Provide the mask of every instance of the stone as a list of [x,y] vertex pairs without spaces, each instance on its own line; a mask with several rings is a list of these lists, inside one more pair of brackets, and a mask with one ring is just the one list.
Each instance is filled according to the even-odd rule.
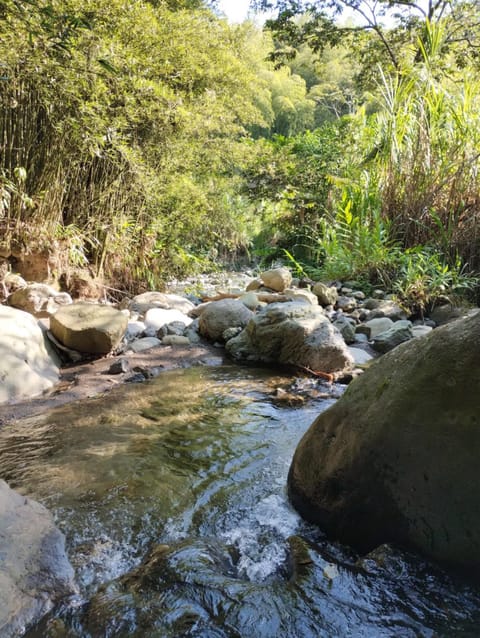
[[346,343],[349,344],[353,343],[355,340],[355,324],[346,317],[344,316],[339,316],[333,323],[334,327],[338,329]]
[[297,302],[302,303],[306,303],[314,306],[318,306],[318,297],[314,293],[309,290],[305,288],[300,289],[296,289],[286,288],[283,293],[288,300]]
[[148,336],[155,336],[158,330],[169,324],[176,322],[181,322],[186,326],[192,323],[193,319],[184,313],[176,309],[151,308],[146,312],[144,321],[146,326],[145,334]]
[[354,347],[349,347],[348,349],[350,353],[353,357],[355,365],[363,365],[373,360],[374,357],[363,349]]
[[107,372],[109,374],[115,375],[125,373],[130,370],[130,366],[128,360],[129,359],[121,358],[111,364]]
[[60,362],[38,321],[30,314],[12,307],[0,305],[0,403],[13,402],[36,396],[54,387],[59,380],[59,368]]
[[277,292],[282,292],[291,285],[292,279],[291,271],[284,267],[276,268],[260,273],[260,278],[266,287]]
[[365,300],[366,296],[364,292],[362,291],[357,291],[359,290],[352,292],[352,297],[356,299],[357,301],[361,301]]
[[250,281],[246,287],[246,292],[254,291],[258,290],[263,287],[263,281],[260,279],[252,279],[254,280]]
[[254,313],[250,310],[240,301],[233,299],[223,299],[223,300],[211,302],[204,310],[199,318],[199,333],[213,342],[223,341],[223,334],[225,330],[231,327],[245,327]]
[[372,319],[382,317],[386,317],[394,321],[404,320],[407,319],[407,315],[406,311],[402,309],[399,305],[392,300],[380,300],[374,309],[367,308],[371,310],[370,318]]
[[126,332],[128,321],[127,317],[120,311],[110,306],[84,302],[77,302],[59,309],[50,319],[50,330],[59,341],[67,347],[81,352],[93,354],[107,354],[117,346]]
[[64,597],[75,593],[74,573],[66,555],[64,535],[54,526],[53,517],[44,506],[10,489],[6,482],[0,479],[0,635],[4,638],[11,638],[23,635],[28,626],[36,622]]
[[242,362],[242,360],[297,365],[328,373],[345,370],[351,367],[353,360],[340,333],[334,328],[320,307],[292,302],[269,304],[251,318],[246,328],[236,337],[227,342],[226,349],[233,358]]
[[336,304],[336,308],[341,310],[346,313],[351,312],[355,310],[357,306],[357,300],[352,297],[342,295],[337,298]]
[[26,280],[18,274],[14,273],[9,273],[4,277],[3,282],[9,293],[15,292],[15,291],[25,287],[27,284]]
[[412,328],[412,333],[414,338],[421,337],[429,334],[433,329],[431,326],[423,325],[414,325]]
[[145,351],[158,346],[162,345],[162,341],[156,337],[143,337],[128,344],[127,351],[129,351],[137,353]]
[[469,308],[461,307],[454,306],[453,304],[445,304],[440,306],[435,307],[430,313],[430,319],[435,322],[436,326],[444,325],[461,317],[465,316],[469,313],[470,309]]
[[38,283],[31,283],[17,290],[8,296],[6,304],[29,313],[37,317],[48,317],[55,313],[58,309],[65,305],[72,304],[72,297],[67,293],[59,292],[49,285]]
[[181,346],[190,345],[190,339],[186,336],[171,334],[166,336],[162,338],[162,345],[174,345]]
[[353,381],[337,403],[319,416],[299,443],[289,472],[288,489],[293,504],[305,518],[316,523],[332,537],[366,553],[385,542],[394,542],[415,549],[436,560],[457,568],[467,569],[478,578],[480,566],[480,465],[477,457],[480,446],[480,365],[480,312],[436,329],[424,338],[407,342],[373,362],[361,376]]
[[254,291],[250,291],[239,297],[239,301],[240,301],[249,309],[253,311],[262,305]]
[[372,319],[356,327],[356,332],[366,335],[368,339],[373,339],[378,335],[388,330],[392,327],[394,323],[391,319],[384,317],[380,317],[378,318]]
[[338,298],[338,292],[336,286],[328,286],[321,282],[316,282],[313,287],[312,292],[317,296],[319,304],[325,307],[330,305],[334,306]]
[[129,302],[129,308],[131,312],[136,312],[143,315],[149,310],[155,308],[174,309],[184,314],[187,314],[195,307],[193,303],[180,295],[163,293],[154,291],[150,291],[136,296]]
[[127,342],[129,342],[140,337],[144,333],[146,329],[146,324],[141,321],[128,321],[127,328],[125,333],[124,338]]
[[[181,321],[174,321],[164,325],[156,332],[156,336],[160,339],[162,339],[168,335],[172,335],[183,336],[187,327],[186,324]],[[189,319],[189,324],[191,324],[193,320]]]
[[379,353],[385,353],[400,345],[400,344],[413,338],[412,325],[409,320],[395,321],[390,329],[377,335],[373,339],[372,348]]

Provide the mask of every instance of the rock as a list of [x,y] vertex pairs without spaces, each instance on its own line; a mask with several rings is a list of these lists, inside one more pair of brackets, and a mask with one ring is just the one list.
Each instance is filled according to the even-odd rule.
[[314,293],[309,290],[304,288],[300,289],[294,289],[286,288],[283,293],[288,300],[297,302],[302,303],[306,303],[314,306],[318,306],[318,297]]
[[18,274],[13,273],[9,273],[4,277],[3,282],[7,289],[10,294],[15,291],[25,287],[27,284],[26,280]]
[[291,285],[292,280],[292,276],[289,270],[283,266],[279,268],[275,268],[261,273],[260,278],[266,287],[278,292],[282,292]]
[[162,338],[162,345],[190,345],[190,339],[186,336],[170,334],[172,335],[167,335]]
[[370,317],[372,319],[382,317],[386,317],[394,321],[404,320],[407,319],[407,313],[397,304],[391,300],[381,300],[371,312]]
[[238,298],[246,307],[253,311],[262,305],[254,291],[249,291]]
[[246,307],[241,301],[230,299],[223,299],[223,300],[212,302],[205,308],[199,318],[199,333],[212,341],[222,341],[224,332],[227,328],[234,327],[245,327],[254,313]]
[[478,459],[480,444],[480,365],[480,312],[435,330],[426,337],[406,343],[372,363],[364,374],[355,379],[337,403],[320,415],[302,439],[295,453],[288,480],[290,498],[302,515],[321,526],[328,534],[366,553],[384,542],[395,542],[412,547],[439,561],[469,570],[478,577],[480,565],[480,466]]
[[186,326],[191,324],[193,320],[191,317],[176,309],[172,309],[152,308],[146,312],[144,321],[146,326],[145,334],[148,336],[155,336],[158,330],[169,324],[176,322],[181,322]]
[[373,339],[378,335],[390,329],[395,323],[390,319],[385,317],[378,317],[380,318],[372,319],[356,327],[356,332],[366,335],[368,339]]
[[[174,321],[164,325],[157,331],[156,336],[160,339],[162,339],[168,335],[172,335],[183,336],[187,327],[186,324],[181,321]],[[193,320],[189,319],[189,326]]]
[[357,300],[358,301],[362,301],[366,299],[365,293],[362,292],[364,291],[354,291],[351,296]]
[[423,325],[415,325],[412,327],[412,331],[413,337],[421,337],[429,334],[433,329],[431,326]]
[[341,310],[346,313],[352,312],[356,309],[357,305],[357,301],[352,297],[342,295],[338,297],[336,304],[336,308]]
[[109,306],[84,302],[77,302],[61,309],[50,318],[50,330],[57,339],[66,346],[80,352],[95,354],[106,354],[116,347],[126,332],[128,319],[121,311]]
[[435,307],[430,314],[430,319],[435,322],[437,326],[443,325],[468,314],[472,310],[464,307],[458,307],[451,304],[445,304],[440,306]]
[[155,308],[174,309],[182,313],[187,314],[195,307],[193,303],[180,295],[163,293],[153,291],[141,294],[134,297],[129,304],[129,308],[131,312],[136,312],[140,314],[144,314],[149,310]]
[[384,299],[386,294],[382,289],[375,289],[372,293],[372,297],[375,299]]
[[333,323],[334,327],[341,333],[343,338],[347,344],[352,344],[355,340],[355,327],[354,323],[344,316],[339,316]]
[[29,313],[0,304],[0,403],[13,402],[39,395],[43,392],[52,388],[59,381],[59,360],[36,319]]
[[222,339],[225,343],[231,339],[237,336],[242,332],[243,328],[241,327],[230,327],[225,330],[222,335]]
[[385,353],[396,347],[400,344],[413,338],[412,325],[410,321],[405,320],[394,322],[391,328],[386,331],[379,334],[373,339],[372,348],[379,353]]
[[124,358],[121,358],[116,361],[112,363],[107,372],[109,374],[115,375],[125,373],[130,370],[130,366],[128,360]]
[[72,304],[72,299],[68,293],[60,293],[49,285],[37,283],[28,284],[9,295],[7,299],[7,304],[11,306],[27,312],[37,317],[48,317],[55,313],[58,309],[65,305]]
[[334,306],[338,298],[338,293],[336,287],[333,286],[329,287],[322,282],[318,282],[314,284],[312,291],[317,297],[320,305],[324,306],[328,306],[330,305]]
[[27,627],[37,621],[65,596],[75,593],[76,589],[73,581],[74,573],[66,555],[64,537],[54,524],[53,517],[44,506],[11,490],[4,481],[0,479],[0,636],[7,638],[23,635]]
[[146,324],[141,321],[128,321],[127,328],[124,337],[127,342],[129,342],[140,337],[144,333],[146,329]]
[[355,365],[363,365],[369,362],[369,361],[373,360],[373,356],[364,350],[360,348],[352,347],[347,348],[353,357]]
[[246,291],[248,292],[250,291],[254,291],[258,290],[263,287],[263,281],[260,279],[252,279],[254,280],[250,281],[246,287]]
[[333,372],[348,369],[354,361],[339,332],[335,329],[319,307],[290,302],[269,305],[252,318],[241,334],[227,342],[227,350],[234,359],[298,365],[325,372]]
[[138,353],[162,345],[162,341],[156,337],[143,337],[128,344],[127,351]]
[[202,340],[199,334],[199,319],[195,319],[185,330],[184,335],[189,339],[190,343],[198,343]]

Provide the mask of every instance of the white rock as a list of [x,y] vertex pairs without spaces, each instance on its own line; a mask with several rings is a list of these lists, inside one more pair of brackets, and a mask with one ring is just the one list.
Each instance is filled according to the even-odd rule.
[[366,363],[374,358],[374,357],[365,351],[359,348],[349,346],[348,349],[353,358],[356,365],[361,365]]
[[192,323],[193,319],[179,310],[175,309],[170,309],[152,308],[146,312],[145,318],[146,334],[151,336],[155,335],[158,330],[164,326],[176,321],[184,323],[186,327]]

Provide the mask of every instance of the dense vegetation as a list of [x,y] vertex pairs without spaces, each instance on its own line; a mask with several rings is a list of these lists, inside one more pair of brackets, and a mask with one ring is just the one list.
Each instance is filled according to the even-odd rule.
[[[474,287],[480,263],[480,10],[474,1],[445,0],[420,6],[408,1],[367,3],[350,0],[328,3],[257,2],[264,7],[274,4],[280,13],[263,32],[252,23],[231,26],[202,1],[151,0],[0,0],[0,212],[4,244],[31,250],[64,250],[72,267],[87,267],[121,288],[157,287],[168,277],[240,257],[288,260],[299,273],[390,286],[403,300],[421,310],[439,296]],[[361,22],[343,20],[334,14],[346,6],[361,15]]]

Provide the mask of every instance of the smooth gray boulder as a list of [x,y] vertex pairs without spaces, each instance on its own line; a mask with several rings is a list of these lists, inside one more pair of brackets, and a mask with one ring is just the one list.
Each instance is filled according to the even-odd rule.
[[227,342],[226,349],[234,359],[240,360],[298,365],[329,373],[346,370],[352,366],[353,360],[342,337],[326,317],[320,307],[292,302],[270,304],[251,319],[245,329],[237,336]]
[[36,396],[52,388],[59,380],[59,360],[38,322],[31,314],[5,305],[0,305],[0,403],[13,402]]
[[412,325],[410,321],[406,320],[394,322],[392,326],[386,331],[376,335],[372,343],[372,348],[379,353],[385,353],[396,347],[400,344],[413,338]]
[[365,552],[385,542],[395,542],[412,547],[439,561],[478,573],[480,566],[480,393],[480,312],[462,319],[435,330],[425,337],[407,342],[373,362],[365,373],[354,380],[337,403],[318,417],[299,443],[289,473],[288,484],[290,499],[304,517],[319,524],[328,534]]
[[74,581],[74,573],[66,554],[63,534],[55,527],[52,516],[44,506],[10,489],[4,481],[0,479],[0,637],[11,638],[23,635],[27,627],[38,620],[47,612],[63,597],[76,592]]
[[78,302],[62,308],[50,318],[50,329],[55,338],[69,348],[83,353],[98,354],[107,354],[117,346],[124,335],[128,325],[128,317],[120,311],[110,306],[83,302]]
[[199,318],[199,333],[203,336],[214,342],[223,342],[223,334],[228,328],[237,327],[245,327],[249,321],[255,315],[241,301],[233,299],[225,299],[211,302],[204,309]]

